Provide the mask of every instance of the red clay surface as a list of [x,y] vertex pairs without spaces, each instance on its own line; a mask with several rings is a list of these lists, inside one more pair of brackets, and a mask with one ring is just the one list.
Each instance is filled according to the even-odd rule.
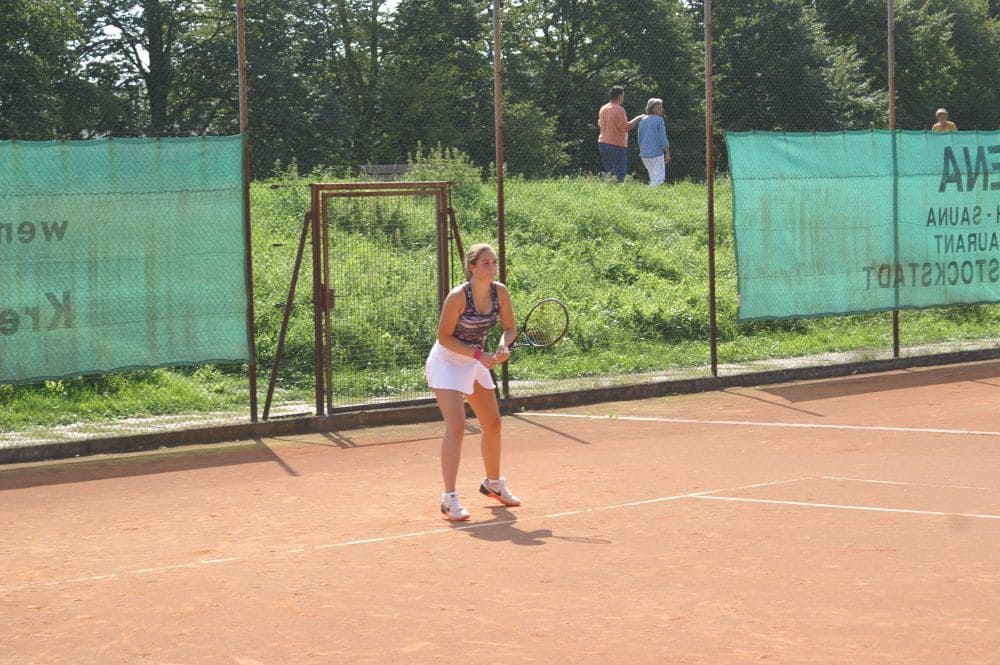
[[148,663],[152,664],[589,663],[987,664],[1000,659],[1000,364],[996,362],[595,406],[505,418],[505,473],[525,505],[510,510],[475,493],[481,476],[477,436],[469,433],[459,482],[472,520],[453,526],[438,518],[440,424],[348,431],[238,444],[0,468],[0,664]]

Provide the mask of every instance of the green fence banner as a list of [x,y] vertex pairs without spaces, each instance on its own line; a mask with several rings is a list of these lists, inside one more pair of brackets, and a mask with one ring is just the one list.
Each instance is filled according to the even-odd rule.
[[243,209],[243,136],[170,139],[120,139],[50,142],[0,141],[0,383],[15,383],[132,368],[248,360],[246,265],[247,242]]
[[831,315],[950,305],[1000,302],[1000,132],[872,131],[827,133],[728,133],[726,139],[732,177],[740,320]]

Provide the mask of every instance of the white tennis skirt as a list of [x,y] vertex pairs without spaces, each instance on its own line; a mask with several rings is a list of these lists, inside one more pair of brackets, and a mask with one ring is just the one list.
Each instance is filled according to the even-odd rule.
[[472,395],[476,381],[489,390],[493,390],[495,386],[489,371],[479,360],[453,352],[435,342],[429,354],[425,364],[425,375],[429,386],[433,389],[443,389],[459,391],[467,395]]

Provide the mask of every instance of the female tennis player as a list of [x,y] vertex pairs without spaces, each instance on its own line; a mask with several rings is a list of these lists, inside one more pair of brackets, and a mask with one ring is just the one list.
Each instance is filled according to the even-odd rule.
[[[468,281],[452,289],[443,303],[436,340],[424,365],[427,381],[434,392],[445,422],[441,451],[441,461],[444,486],[440,509],[445,519],[455,521],[467,520],[470,514],[461,504],[456,488],[465,424],[465,399],[469,402],[481,427],[481,451],[486,474],[479,488],[481,493],[507,506],[519,506],[521,501],[512,494],[500,472],[501,442],[501,418],[490,370],[510,356],[509,346],[516,338],[516,323],[509,293],[504,285],[495,281],[498,271],[498,256],[488,244],[476,244],[469,249],[465,258]],[[499,317],[503,331],[495,350],[491,353],[486,350],[487,336]]]

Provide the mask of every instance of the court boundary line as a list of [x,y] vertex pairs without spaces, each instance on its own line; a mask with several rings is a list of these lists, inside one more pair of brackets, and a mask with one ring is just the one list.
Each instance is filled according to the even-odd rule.
[[884,480],[855,478],[835,476],[818,476],[817,478],[825,480],[840,481],[863,483],[880,484],[946,489],[976,490],[983,491],[1000,491],[1000,488],[956,485],[947,485]]
[[697,496],[691,498],[706,500],[711,500],[792,506],[875,512],[919,515],[926,516],[934,516],[955,517],[1000,520],[1000,515],[968,513],[956,513],[940,511],[931,511],[912,509],[891,508],[857,505],[794,501],[788,500],[762,499],[755,499],[743,497],[709,496]]
[[[794,478],[698,492],[687,493],[610,505],[531,516],[511,520],[478,522],[473,524],[455,523],[441,528],[309,546],[297,546],[282,550],[275,548],[270,553],[280,555],[303,555],[324,550],[393,541],[459,531],[463,531],[571,516],[616,509],[686,499],[717,493],[739,491],[774,485],[800,482],[809,478]],[[123,572],[97,573],[59,580],[49,580],[8,587],[0,586],[0,594],[9,594],[27,590],[109,580],[134,576],[231,563],[238,563],[251,557],[230,557],[220,556],[215,558],[128,570]]]
[[811,480],[820,480],[937,487],[947,489],[991,490],[991,488],[941,485],[926,485],[886,480],[849,478],[834,476],[807,476],[788,479],[762,482],[733,487],[700,491],[532,516],[509,520],[479,522],[470,524],[456,523],[440,528],[308,546],[295,546],[284,550],[264,548],[254,556],[234,557],[221,556],[207,559],[107,573],[97,573],[59,580],[49,580],[8,587],[0,587],[0,594],[6,595],[33,589],[51,588],[91,582],[99,582],[128,577],[241,562],[255,558],[265,553],[281,556],[305,555],[325,550],[396,541],[451,532],[464,531],[608,511],[617,509],[690,499],[773,505],[898,514],[995,520],[1000,520],[1000,514],[959,513],[871,506],[725,496],[718,494],[798,483]]
[[799,423],[776,421],[751,421],[639,416],[604,415],[536,412],[520,412],[520,416],[637,422],[659,422],[668,423],[736,426],[743,427],[752,426],[761,427],[869,431],[878,431],[898,433],[919,433],[1000,437],[1000,431],[885,426],[815,423]]

